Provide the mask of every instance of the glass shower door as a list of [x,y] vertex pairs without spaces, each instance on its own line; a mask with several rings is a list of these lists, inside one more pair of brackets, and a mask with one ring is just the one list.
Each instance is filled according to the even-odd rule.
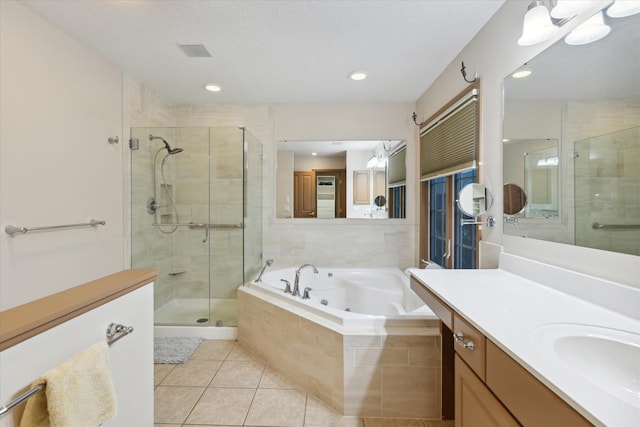
[[154,297],[155,325],[209,325],[209,279],[210,247],[206,226],[209,222],[209,130],[205,128],[131,128],[131,139],[137,142],[131,150],[131,268],[153,268],[159,271],[155,284]]
[[575,177],[575,244],[582,246],[613,251],[635,255],[640,255],[640,170],[640,126],[575,142],[575,159],[574,163]]

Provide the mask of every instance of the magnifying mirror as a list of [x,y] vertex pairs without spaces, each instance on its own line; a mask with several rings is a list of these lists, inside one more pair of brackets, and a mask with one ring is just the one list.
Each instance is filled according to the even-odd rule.
[[462,225],[476,225],[485,224],[492,229],[495,223],[493,216],[489,216],[486,222],[478,221],[476,218],[486,213],[491,207],[493,203],[493,197],[491,193],[483,184],[475,183],[470,183],[461,189],[458,196],[457,205],[462,213],[473,218],[473,220],[462,220]]
[[457,201],[458,207],[464,214],[475,218],[486,213],[491,207],[493,202],[493,198],[491,193],[483,184],[473,183],[465,186],[459,193],[459,197]]
[[386,199],[384,196],[380,195],[377,195],[374,200],[374,204],[378,207],[384,207],[386,204]]

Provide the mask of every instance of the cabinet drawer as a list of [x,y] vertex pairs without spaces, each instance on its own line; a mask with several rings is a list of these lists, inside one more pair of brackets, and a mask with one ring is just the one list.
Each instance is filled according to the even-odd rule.
[[449,329],[453,329],[453,313],[451,309],[416,279],[411,276],[410,281],[411,289],[415,292],[436,315]]
[[[541,426],[550,427],[592,427],[592,424],[585,419],[565,402],[527,371],[508,355],[491,342],[487,340],[486,347],[486,383],[493,392],[522,424],[527,427]],[[544,408],[543,412],[539,408]]]
[[463,359],[483,382],[485,379],[485,339],[484,335],[455,313],[454,315],[453,326],[452,330],[454,335],[454,344],[455,352]]

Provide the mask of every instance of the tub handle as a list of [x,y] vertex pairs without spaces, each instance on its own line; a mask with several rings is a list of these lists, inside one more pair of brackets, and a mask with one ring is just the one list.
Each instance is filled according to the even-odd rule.
[[453,338],[456,344],[460,345],[464,348],[470,351],[474,351],[474,344],[472,340],[468,339],[465,340],[464,334],[461,332],[456,332],[458,333],[453,333]]
[[302,299],[310,299],[309,291],[310,291],[313,289],[309,287],[305,287],[303,293]]
[[284,293],[292,294],[291,285],[289,281],[284,279],[280,279],[280,281],[285,283],[285,288]]

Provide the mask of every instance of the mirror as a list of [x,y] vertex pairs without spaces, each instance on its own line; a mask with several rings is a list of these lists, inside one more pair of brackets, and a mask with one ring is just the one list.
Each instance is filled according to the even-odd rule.
[[491,208],[493,202],[493,198],[491,193],[483,184],[473,183],[472,184],[468,184],[460,190],[457,202],[458,208],[466,215],[475,218],[484,214]]
[[406,167],[404,153],[407,144],[400,140],[373,140],[369,141],[281,141],[276,143],[276,218],[313,218],[324,219],[347,218],[374,219],[404,218],[406,201]]
[[[517,215],[521,218],[543,218],[550,219],[559,217],[558,199],[559,195],[558,152],[558,139],[552,138],[545,139],[510,139],[504,142],[503,151],[503,178],[505,183],[513,184],[507,189],[514,192],[516,186],[529,201],[514,212],[514,206],[510,205],[509,210],[505,209],[505,215]],[[516,199],[507,200],[507,196],[504,196],[505,205],[516,203]],[[509,194],[509,196],[516,196],[516,194]]]
[[619,18],[611,18],[605,14],[605,22],[612,29],[605,38],[589,44],[572,46],[560,40],[517,70],[532,72],[528,77],[516,78],[511,75],[504,78],[504,139],[503,150],[505,234],[509,234],[624,253],[640,255],[640,206],[638,202],[640,151],[640,56],[636,54],[640,40],[640,14]]
[[374,204],[378,207],[384,207],[386,204],[386,199],[384,196],[380,195],[377,195],[374,200]]
[[523,212],[527,204],[527,196],[524,190],[519,185],[508,183],[503,186],[503,211],[505,216],[517,216]]

